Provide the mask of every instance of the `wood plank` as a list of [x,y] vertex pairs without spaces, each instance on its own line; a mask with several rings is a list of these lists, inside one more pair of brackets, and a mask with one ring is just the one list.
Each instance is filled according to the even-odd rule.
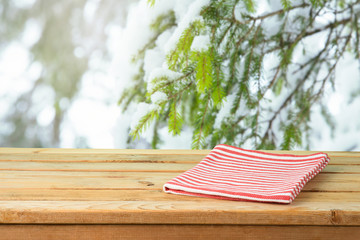
[[[48,172],[37,175],[37,174],[31,171],[4,171],[0,177],[1,184],[0,189],[5,188],[12,188],[16,189],[29,188],[40,188],[57,189],[61,188],[76,189],[113,189],[117,190],[126,189],[162,189],[163,184],[169,180],[177,176],[180,173],[162,172],[154,172],[150,173],[138,172],[117,172],[116,174],[112,172],[106,172],[101,175],[97,175],[92,172],[81,172],[81,174],[70,172],[60,172],[61,174]],[[320,173],[304,186],[303,191],[360,191],[360,174],[324,174]]]
[[[17,161],[22,161],[26,160],[31,161],[50,161],[48,160],[64,162],[73,161],[85,162],[89,161],[102,162],[132,161],[143,162],[177,162],[182,163],[191,162],[195,163],[203,159],[211,150],[164,150],[142,149],[52,149],[32,148],[28,149],[24,148],[0,148],[0,161],[8,160]],[[360,165],[360,152],[336,152],[327,151],[331,159],[330,164],[353,164]],[[320,152],[318,151],[264,151],[264,152],[288,154],[294,154],[305,155]]]
[[1,182],[0,189],[5,188],[21,189],[26,188],[36,188],[40,189],[44,188],[59,189],[63,188],[68,189],[95,189],[112,189],[116,190],[127,189],[161,189],[163,185],[167,180],[165,179],[159,179],[152,176],[147,177],[145,176],[139,179],[135,180],[132,178],[128,179],[124,178],[66,178],[53,176],[53,177],[32,178],[24,179],[22,178],[18,179],[14,179],[0,178]]
[[352,203],[356,203],[360,202],[360,193],[359,191],[355,192],[318,192],[306,191],[302,191],[295,199],[293,203],[304,202],[315,203],[313,202],[331,203],[335,203],[339,204],[339,208],[341,209],[341,206],[346,207],[347,203],[352,202]]
[[307,191],[328,192],[360,192],[360,181],[358,180],[353,182],[345,181],[338,181],[340,182],[334,181],[328,181],[330,182],[324,181],[314,181],[312,180],[305,185],[302,191]]
[[17,178],[46,177],[57,176],[66,178],[68,177],[87,178],[85,177],[92,178],[106,177],[109,178],[120,178],[136,176],[136,175],[141,176],[160,176],[169,177],[176,176],[180,173],[174,172],[155,172],[151,173],[139,171],[132,172],[122,171],[78,171],[45,171],[47,170],[41,171],[25,171],[27,170],[21,171],[14,170],[12,171],[0,171],[0,177],[5,178],[9,178],[13,177]]
[[[165,163],[155,162],[87,162],[56,162],[48,160],[48,161],[37,162],[33,161],[0,161],[0,171],[9,170],[66,170],[77,171],[87,169],[87,170],[106,171],[110,170],[115,171],[121,170],[122,171],[130,171],[153,172],[161,172],[165,171],[170,172],[183,172],[195,166],[197,162],[193,163],[189,162],[183,163],[177,162],[171,163],[163,162]],[[321,172],[334,173],[360,173],[360,165],[334,165],[330,164]]]
[[[35,153],[33,154],[56,153],[66,154],[69,153],[77,153],[90,155],[93,154],[156,154],[182,154],[189,155],[193,154],[200,155],[204,155],[208,154],[210,150],[198,150],[176,149],[160,149],[162,150],[154,149],[82,149],[60,148],[0,148],[0,152],[5,153],[24,153],[28,154]],[[360,152],[352,151],[354,152],[342,151],[303,151],[293,150],[289,151],[283,150],[263,150],[263,152],[275,153],[290,154],[301,154],[303,155],[316,153],[321,152],[325,152],[331,157],[337,156],[346,157],[350,157],[359,156]]]
[[147,190],[141,189],[126,189],[122,190],[96,189],[88,190],[90,189],[58,189],[36,188],[24,188],[20,189],[8,188],[2,188],[0,192],[0,201],[144,201],[148,200],[153,201],[197,201],[208,202],[212,200],[208,198],[196,198],[188,196],[183,196],[179,197],[178,195],[164,193],[161,189],[156,190],[148,189]]
[[55,154],[75,154],[73,153],[89,155],[98,154],[128,154],[141,155],[154,154],[167,155],[171,154],[180,155],[206,155],[211,150],[200,150],[178,149],[160,149],[162,150],[156,149],[90,149],[68,148],[4,148],[0,147],[0,153],[8,153],[12,154],[16,153],[31,154],[46,154],[50,153]]
[[360,173],[360,165],[340,165],[328,164],[322,171],[322,173],[344,173],[349,174],[356,173]]
[[22,161],[24,160],[37,161],[42,160],[49,161],[47,160],[60,161],[78,161],[82,162],[87,161],[110,162],[124,161],[151,162],[197,162],[203,159],[209,152],[209,150],[164,150],[142,149],[60,149],[32,148],[28,149],[24,148],[19,149],[17,148],[0,148],[0,160],[11,160],[15,161],[18,160]]
[[[56,189],[52,188],[23,188],[19,189],[13,188],[2,188],[0,192],[0,201],[157,201],[161,202],[166,201],[200,201],[204,204],[211,204],[215,201],[221,201],[216,199],[187,196],[182,196],[171,194],[167,194],[158,189],[124,189],[120,190],[116,189],[72,189],[60,188]],[[296,197],[295,202],[307,202],[312,203],[316,202],[325,203],[339,203],[344,205],[348,202],[360,202],[360,192],[325,192],[303,191]],[[228,204],[227,201],[222,201],[224,205]]]
[[73,171],[123,171],[160,172],[183,172],[191,168],[197,164],[193,163],[132,163],[113,163],[109,162],[95,163],[69,162],[65,163],[61,162],[0,162],[0,171],[16,170],[43,171],[49,171],[53,170],[58,171],[64,170]]
[[0,239],[9,240],[46,240],[50,239],[55,240],[99,240],[104,239],[108,240],[123,239],[141,239],[145,240],[160,239],[166,239],[170,240],[179,239],[209,240],[214,239],[246,239],[250,240],[261,239],[283,239],[298,240],[309,239],[346,240],[357,239],[360,234],[360,227],[339,227],[315,226],[245,226],[223,225],[9,225],[0,225]]
[[[0,163],[0,171],[19,170],[31,170],[38,171],[40,170],[44,171],[59,170],[80,171],[85,170],[108,171],[125,171],[160,172],[164,171],[173,172],[183,172],[195,166],[198,163],[155,163],[143,162],[139,163],[127,162],[119,162],[117,163],[109,162],[51,162],[53,161],[41,162],[25,161],[25,162],[4,161]],[[322,172],[333,173],[360,173],[360,165],[333,165],[329,164]]]
[[358,210],[360,206],[360,202],[336,203],[310,202],[303,202],[299,201],[289,205],[257,203],[253,202],[221,201],[222,200],[214,201],[210,204],[205,204],[201,201],[193,201],[195,202],[184,201],[96,201],[0,201],[0,223],[3,224],[221,224],[262,225],[317,225],[360,226],[360,214]]
[[[49,177],[54,176],[68,178],[68,177],[83,178],[87,177],[90,178],[103,178],[101,177],[110,178],[121,178],[125,176],[135,176],[139,175],[144,176],[151,176],[149,175],[158,176],[163,176],[169,178],[176,176],[182,173],[183,171],[176,172],[175,170],[171,171],[146,172],[141,170],[137,171],[118,170],[116,171],[103,171],[99,170],[87,171],[78,171],[74,170],[64,171],[48,171],[44,169],[40,171],[30,171],[24,170],[20,171],[16,170],[9,170],[11,171],[4,170],[0,171],[0,178],[34,178]],[[345,179],[351,179],[355,178],[356,182],[360,173],[355,172],[350,174],[341,172],[328,172],[322,171],[310,181],[325,179],[341,180],[344,175],[350,176]],[[324,176],[328,174],[330,176]],[[333,175],[339,175],[338,177]]]
[[54,188],[52,189],[61,188],[69,188],[78,189],[85,188],[100,189],[98,188],[125,189],[129,188],[136,189],[162,189],[163,184],[180,173],[167,173],[169,172],[159,173],[155,172],[150,174],[141,172],[119,172],[115,174],[107,172],[107,175],[97,176],[92,172],[87,175],[87,171],[77,175],[72,172],[65,172],[69,174],[68,176],[54,174],[42,175],[37,175],[33,172],[29,171],[26,172],[31,174],[26,176],[22,175],[19,176],[8,171],[6,174],[1,174],[0,180],[1,182],[0,189],[5,188],[21,189],[24,188]]
[[69,154],[65,153],[64,154],[58,153],[35,154],[9,153],[0,154],[0,161],[22,161],[45,162],[53,161],[60,162],[141,162],[176,163],[196,163],[202,160],[206,155],[186,154],[145,154],[108,154],[104,153],[94,154],[72,153]]

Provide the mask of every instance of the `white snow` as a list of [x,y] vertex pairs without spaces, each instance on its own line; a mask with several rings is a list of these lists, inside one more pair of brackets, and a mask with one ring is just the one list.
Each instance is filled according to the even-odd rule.
[[234,15],[235,19],[241,22],[243,21],[242,14],[243,13],[245,13],[246,12],[245,5],[243,1],[242,1],[238,3],[235,8]]
[[178,72],[173,71],[165,68],[155,68],[151,73],[149,78],[151,82],[153,80],[156,78],[166,77],[170,79],[171,80],[176,79],[182,76],[182,74]]
[[[281,9],[283,9],[283,7],[280,0],[273,0],[270,2],[272,3],[267,5],[272,9],[270,9],[271,13],[273,11],[277,11]],[[263,0],[262,3],[262,5],[265,1]]]
[[210,46],[210,36],[208,35],[199,35],[201,36],[196,36],[193,41],[191,47],[191,51],[201,52],[202,51],[206,51]]
[[313,140],[311,144],[313,150],[330,150],[334,151],[341,150],[360,150],[360,140],[358,136],[360,136],[360,122],[357,120],[360,119],[360,99],[358,96],[354,101],[350,102],[350,96],[351,92],[357,89],[360,89],[360,76],[359,65],[348,52],[346,53],[344,58],[341,59],[338,64],[336,73],[335,92],[328,86],[323,102],[327,105],[329,112],[333,115],[336,126],[333,139],[330,133],[330,129],[325,122],[322,117],[319,110],[313,112],[311,119],[311,126],[315,132],[311,135]]
[[158,48],[147,50],[145,54],[144,61],[145,80],[151,80],[154,78],[150,77],[149,79],[149,76],[152,72],[154,69],[159,68],[165,60],[165,56],[160,50],[160,48],[156,47]]
[[165,31],[161,34],[160,35],[157,39],[156,42],[155,42],[161,52],[162,51],[165,55],[165,49],[163,47],[166,43],[173,33],[174,32],[172,28],[170,29],[169,29]]
[[155,104],[158,104],[167,100],[168,99],[166,94],[163,92],[158,91],[156,92],[155,93],[151,95],[151,102]]
[[174,80],[182,76],[182,74],[165,68],[155,68],[150,74],[148,83],[147,88],[148,92],[152,92],[154,87],[154,85],[153,80],[158,79],[164,77],[168,78],[170,81],[173,80]]
[[335,116],[339,114],[341,111],[341,107],[344,103],[344,99],[343,95],[336,92],[330,96],[327,106],[328,104],[328,108],[331,114]]
[[360,4],[355,4],[353,7],[353,11],[356,13],[360,13]]
[[173,135],[169,133],[169,130],[167,126],[162,127],[164,128],[159,129],[159,134],[162,138],[163,142],[159,144],[159,148],[164,149],[191,149],[192,139],[192,133],[193,129],[186,127],[183,128],[181,133],[178,135],[173,136]]
[[279,16],[273,16],[268,18],[267,18],[262,24],[264,31],[263,31],[266,37],[268,38],[275,35],[279,32],[281,25],[281,20],[277,17]]
[[189,25],[192,22],[199,18],[199,14],[203,6],[207,5],[210,1],[211,0],[195,0],[188,8],[188,10],[184,16],[182,16],[175,31],[167,43],[164,47],[165,48],[165,52],[169,52],[175,48],[178,41],[178,40],[183,32]]
[[133,115],[131,120],[131,124],[130,126],[131,130],[133,130],[137,127],[140,120],[146,115],[157,108],[157,105],[153,104],[150,104],[142,102],[136,105],[136,111]]
[[236,94],[232,94],[227,96],[226,96],[224,100],[224,103],[217,115],[215,120],[214,127],[216,128],[220,128],[222,122],[225,118],[230,116],[230,111],[236,96]]

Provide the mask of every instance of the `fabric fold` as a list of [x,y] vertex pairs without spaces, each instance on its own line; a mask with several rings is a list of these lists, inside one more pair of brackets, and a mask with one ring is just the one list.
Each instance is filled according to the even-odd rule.
[[176,177],[164,184],[163,189],[166,193],[230,200],[267,202],[282,203],[291,203],[300,192],[307,182],[319,173],[328,163],[330,159],[327,154],[321,152],[308,155],[276,154],[244,149],[224,144],[219,144],[199,163],[194,167]]

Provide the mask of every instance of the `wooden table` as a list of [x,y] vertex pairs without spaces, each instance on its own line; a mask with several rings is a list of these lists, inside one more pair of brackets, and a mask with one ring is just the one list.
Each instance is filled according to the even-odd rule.
[[[0,148],[0,239],[10,240],[15,239],[87,239],[236,239],[306,239],[360,239],[360,153],[350,152],[329,152],[331,162],[321,173],[308,183],[292,204],[288,205],[220,200],[167,194],[162,192],[162,186],[165,182],[197,164],[209,151],[205,150],[98,150],[72,149],[30,149]],[[291,152],[297,154],[307,154],[310,152]]]

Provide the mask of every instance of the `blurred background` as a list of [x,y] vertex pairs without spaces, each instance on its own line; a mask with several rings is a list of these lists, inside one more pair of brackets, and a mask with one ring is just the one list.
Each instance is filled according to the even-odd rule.
[[122,87],[121,77],[117,76],[114,60],[117,54],[121,54],[121,32],[125,25],[129,5],[135,1],[128,0],[112,0],[108,1],[86,0],[64,0],[60,1],[46,0],[0,0],[0,107],[0,145],[16,147],[100,147],[112,148],[116,146],[113,133],[120,110],[116,104]]
[[[128,142],[128,131],[131,120],[132,109],[123,114],[117,102],[122,91],[129,83],[137,68],[131,67],[130,58],[142,45],[142,36],[148,31],[149,19],[146,1],[128,0],[63,0],[59,1],[47,0],[0,0],[0,147],[52,147],[75,148],[150,148],[146,134],[140,139],[134,142]],[[335,130],[314,119],[312,125],[315,129],[313,137],[315,141],[310,150],[360,150],[360,98],[350,98],[351,91],[360,87],[359,63],[350,57],[345,57],[339,64],[337,73],[335,91],[330,91],[326,96],[330,113],[334,116]],[[164,140],[160,148],[190,148],[191,140],[191,131],[185,131],[178,137],[169,136],[165,129],[162,133]]]

